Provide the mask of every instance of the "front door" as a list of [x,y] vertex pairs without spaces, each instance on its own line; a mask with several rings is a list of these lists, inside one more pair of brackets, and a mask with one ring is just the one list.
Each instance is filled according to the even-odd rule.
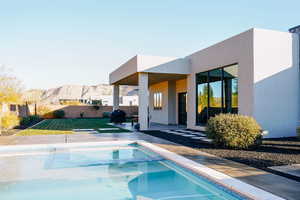
[[181,125],[186,125],[187,123],[187,112],[186,108],[187,98],[187,93],[185,92],[183,93],[179,93],[178,96],[178,123]]

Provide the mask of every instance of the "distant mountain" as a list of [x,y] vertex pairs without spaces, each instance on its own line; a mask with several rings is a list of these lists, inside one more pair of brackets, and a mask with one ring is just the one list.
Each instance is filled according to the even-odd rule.
[[[33,90],[29,90],[24,93],[24,99],[28,101],[39,101],[45,103],[50,103],[54,104],[59,103],[60,98],[61,99],[92,99],[94,100],[101,99],[101,96],[108,96],[112,95],[112,86],[111,86],[107,84],[101,84],[93,86],[77,85],[63,85],[63,86],[46,90],[41,90],[37,89]],[[133,96],[137,95],[136,88],[137,87],[131,86],[120,86],[120,95],[123,96]]]
[[38,89],[31,89],[33,90],[28,90],[23,93],[23,99],[28,102],[38,102],[40,101],[42,96],[45,91],[46,90]]

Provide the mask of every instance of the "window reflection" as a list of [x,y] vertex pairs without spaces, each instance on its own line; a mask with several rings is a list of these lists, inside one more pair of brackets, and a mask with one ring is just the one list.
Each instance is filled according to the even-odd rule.
[[210,92],[209,93],[210,95],[208,100],[209,102],[209,117],[211,117],[222,112],[222,69],[217,69],[209,72],[209,88]]
[[222,68],[200,73],[196,75],[197,91],[197,124],[204,124],[207,122],[208,118],[216,115],[220,113],[238,113],[238,64],[228,66]]
[[206,123],[207,119],[208,105],[208,100],[207,102],[208,96],[208,82],[207,77],[208,79],[208,73],[206,72],[202,73],[199,73],[197,76],[197,123]]
[[228,113],[238,113],[238,65],[231,65],[233,66],[225,67],[224,70],[224,83],[225,99],[224,97],[225,103],[225,112]]

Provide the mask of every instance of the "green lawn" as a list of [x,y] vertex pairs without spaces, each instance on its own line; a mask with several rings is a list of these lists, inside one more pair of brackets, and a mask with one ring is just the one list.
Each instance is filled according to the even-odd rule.
[[72,129],[92,129],[96,130],[100,133],[112,133],[127,132],[131,132],[129,131],[124,129],[108,131],[100,131],[97,129],[102,128],[114,128],[116,127],[106,124],[109,123],[109,119],[101,119],[97,118],[99,119],[49,119],[45,120],[33,127],[19,132],[17,135],[36,135],[57,134],[73,134]]

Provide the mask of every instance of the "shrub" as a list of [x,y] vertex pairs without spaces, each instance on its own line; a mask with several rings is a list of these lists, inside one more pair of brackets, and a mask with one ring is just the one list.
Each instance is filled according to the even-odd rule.
[[118,110],[114,110],[111,114],[110,121],[113,123],[122,123],[126,121],[126,114],[123,110],[117,109]]
[[65,114],[65,111],[63,110],[55,110],[53,113],[54,117],[57,118],[64,118]]
[[52,110],[48,107],[44,105],[41,105],[37,107],[37,114],[42,117],[43,117],[50,114],[51,112],[52,114]]
[[247,148],[257,143],[257,141],[261,140],[261,133],[262,131],[260,125],[256,122],[254,118],[246,116],[234,114],[221,114],[216,116],[209,119],[207,126],[207,131],[208,137],[212,139],[215,144],[220,146],[232,148]]
[[102,117],[105,118],[110,118],[111,114],[110,112],[103,112]]
[[32,116],[23,117],[20,122],[20,125],[23,126],[28,127],[35,124],[36,123],[40,122],[41,120],[41,118],[37,115],[30,115]]
[[134,129],[137,129],[135,130],[140,131],[140,124],[138,123],[134,125]]
[[297,130],[297,134],[299,141],[300,139],[300,127],[298,127]]
[[19,125],[20,124],[20,120],[18,116],[15,114],[5,114],[1,119],[1,127],[5,129],[10,129],[15,127]]
[[83,118],[84,116],[84,112],[81,112],[80,114],[80,118]]
[[98,105],[93,105],[93,109],[95,110],[99,110],[100,108],[100,106]]
[[49,112],[41,116],[42,118],[47,119],[54,119],[55,117],[53,111],[51,112]]
[[102,105],[102,100],[92,100],[92,104],[95,105],[103,106]]

